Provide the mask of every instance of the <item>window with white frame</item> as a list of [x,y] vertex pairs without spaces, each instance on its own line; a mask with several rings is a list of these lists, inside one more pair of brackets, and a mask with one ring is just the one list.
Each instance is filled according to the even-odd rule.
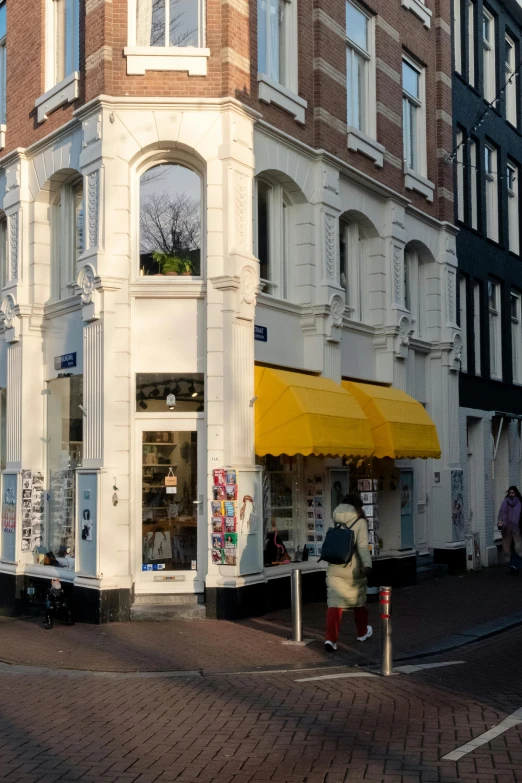
[[482,25],[483,57],[483,63],[484,97],[488,102],[492,102],[495,98],[496,94],[496,70],[495,61],[496,57],[495,36],[495,20],[491,13],[484,8],[483,10]]
[[514,40],[506,33],[505,40],[505,81],[506,87],[505,91],[506,109],[506,118],[513,126],[518,127],[518,74],[516,71],[516,48]]
[[257,203],[257,255],[260,265],[260,275],[263,292],[283,300],[290,299],[292,279],[290,264],[290,250],[292,246],[293,224],[293,210],[292,203],[281,185],[272,183],[263,179],[258,179],[256,191]]
[[402,67],[403,115],[403,139],[404,159],[407,168],[420,174],[425,174],[426,164],[426,145],[424,94],[424,76],[423,69],[415,64],[410,59],[403,58]]
[[84,217],[83,182],[80,178],[63,184],[52,205],[51,228],[51,258],[52,268],[51,273],[52,295],[55,300],[65,299],[73,294],[73,287],[76,282],[77,274],[77,263],[84,250]]
[[461,16],[462,4],[461,0],[454,0],[453,7],[454,5],[454,22],[453,29],[454,51],[454,63],[455,71],[460,74],[462,73],[462,21]]
[[518,165],[508,161],[506,174],[508,205],[508,230],[509,248],[510,252],[519,255],[520,251],[519,205],[519,169]]
[[341,218],[339,222],[340,262],[340,283],[345,291],[347,308],[350,319],[361,322],[365,320],[365,302],[367,301],[366,280],[364,273],[364,242],[366,237],[360,225],[354,220]]
[[471,226],[474,230],[478,230],[478,165],[477,144],[475,140],[469,139],[469,146],[470,170],[470,190],[471,222]]
[[468,33],[467,37],[468,41],[468,81],[471,86],[475,86],[476,80],[476,67],[475,44],[475,20],[476,16],[474,0],[468,0],[467,9],[467,21]]
[[467,353],[468,349],[467,344],[467,279],[463,276],[459,276],[459,296],[458,319],[458,324],[461,330],[462,345],[461,366],[461,370],[466,373],[468,368],[467,359]]
[[497,162],[497,150],[486,144],[484,150],[484,163],[486,194],[486,236],[497,243],[499,239],[498,193]]
[[142,47],[202,47],[202,22],[203,11],[200,0],[136,0],[136,45]]
[[367,14],[350,2],[346,2],[347,82],[347,125],[370,135],[369,113],[371,109],[370,102],[370,71],[371,49],[371,21]]
[[512,347],[512,378],[514,383],[522,383],[522,330],[521,307],[521,294],[512,290],[510,294],[511,337]]
[[501,352],[502,348],[501,335],[501,306],[500,299],[501,291],[500,284],[488,279],[488,282],[489,343],[490,363],[490,377],[497,379],[502,379],[502,357]]
[[8,241],[7,218],[4,213],[0,217],[0,290],[4,288],[8,281]]
[[411,315],[411,319],[414,332],[414,336],[420,339],[426,339],[426,330],[427,326],[426,311],[426,263],[424,263],[418,251],[410,247],[405,249],[404,260],[404,303],[405,309],[409,311]]
[[282,85],[293,92],[297,92],[297,73],[296,64],[297,52],[295,44],[296,38],[296,0],[258,0],[258,73],[267,77],[274,83]]
[[46,69],[46,89],[48,90],[79,70],[79,0],[47,0],[47,24],[46,47],[47,58]]
[[457,131],[456,136],[456,161],[457,197],[457,217],[459,221],[464,221],[465,214],[464,175],[464,135],[462,131]]
[[0,147],[5,146],[6,114],[6,44],[7,40],[6,9],[6,4],[5,0],[0,0]]
[[481,298],[481,286],[479,282],[475,281],[473,284],[473,325],[474,347],[474,371],[476,375],[481,375],[481,315],[482,311]]

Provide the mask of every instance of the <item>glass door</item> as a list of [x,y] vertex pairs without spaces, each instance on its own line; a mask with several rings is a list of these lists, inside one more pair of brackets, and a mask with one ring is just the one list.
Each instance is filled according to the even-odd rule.
[[400,486],[401,508],[401,549],[413,548],[414,544],[414,504],[413,481],[413,470],[400,470]]
[[[197,567],[198,471],[197,432],[189,430],[156,430],[148,423],[143,423],[140,442],[136,444],[140,458],[139,469],[141,477],[141,490],[139,494],[139,502],[141,518],[141,572],[152,572],[195,571]],[[181,427],[186,427],[188,422],[180,422]]]

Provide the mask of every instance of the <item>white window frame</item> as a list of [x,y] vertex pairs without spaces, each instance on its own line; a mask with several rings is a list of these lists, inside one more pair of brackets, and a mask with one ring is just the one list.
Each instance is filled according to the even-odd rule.
[[483,78],[484,98],[490,103],[494,101],[497,92],[496,87],[496,46],[495,42],[496,32],[496,23],[495,19],[489,11],[484,6],[483,11],[483,18],[482,31],[484,28],[484,20],[488,23],[489,37],[482,35],[483,67]]
[[[512,339],[512,377],[513,383],[522,384],[522,320],[521,295],[512,289],[510,293],[511,341]],[[513,303],[515,306],[513,309]]]
[[470,138],[469,143],[470,169],[470,185],[471,197],[470,201],[471,205],[471,228],[478,231],[478,161],[477,142]]
[[404,255],[404,303],[405,309],[409,311],[411,316],[411,321],[414,328],[414,336],[419,339],[423,340],[427,339],[426,286],[426,265],[420,257],[418,251],[411,249],[407,249]]
[[346,280],[340,282],[345,291],[346,309],[351,320],[359,322],[365,322],[368,316],[367,307],[368,300],[367,279],[364,263],[364,243],[367,238],[358,222],[347,218],[341,218],[339,222],[339,230],[342,234],[345,248],[345,272]]
[[[403,54],[402,61],[417,72],[419,77],[419,99],[411,95],[402,87],[403,107],[402,113],[403,123],[403,145],[405,188],[416,191],[425,196],[428,201],[433,201],[435,186],[427,177],[426,116],[425,68]],[[411,113],[405,111],[406,102],[410,107],[415,107],[415,127],[412,134],[414,149],[411,166],[408,159],[410,150],[406,140],[411,136],[407,132],[411,123]],[[406,122],[407,115],[410,120]]]
[[506,120],[511,123],[514,127],[518,127],[518,73],[516,73],[516,45],[514,39],[506,33],[505,38],[505,79],[506,87],[505,92]]
[[[490,377],[497,380],[502,380],[502,352],[501,329],[501,288],[499,283],[489,279],[488,282],[488,315],[489,331]],[[491,301],[490,291],[493,291],[493,305]]]
[[462,0],[453,0],[454,4],[454,18],[453,31],[454,53],[454,66],[455,70],[458,74],[462,74],[463,65],[462,50]]
[[467,322],[467,279],[463,276],[459,276],[459,323],[461,331],[462,344],[461,365],[461,371],[467,372],[468,366]]
[[475,375],[481,375],[481,314],[482,310],[481,301],[481,290],[479,282],[473,282],[473,321],[474,343],[474,371]]
[[416,15],[422,22],[425,27],[429,29],[431,25],[432,11],[426,7],[424,0],[401,0],[401,5]]
[[[51,285],[52,289],[51,293],[53,301],[60,301],[73,295],[77,277],[77,266],[84,249],[85,232],[84,209],[81,217],[82,225],[78,227],[76,212],[76,188],[83,183],[79,177],[63,184],[54,199],[51,209]],[[79,229],[82,233],[81,240],[77,239]]]
[[[6,27],[6,34],[0,40],[0,149],[5,148],[6,124],[6,105],[7,101],[6,86],[6,69],[7,63],[6,59],[7,31],[7,25]],[[0,0],[0,8],[4,8],[4,14],[6,11],[6,0]]]
[[499,242],[499,225],[498,202],[498,170],[497,166],[498,156],[497,150],[487,143],[484,148],[484,172],[486,196],[486,234],[488,238],[495,242]]
[[508,204],[508,235],[509,251],[517,255],[520,255],[520,235],[519,212],[519,166],[508,160],[506,177]]
[[[67,103],[75,101],[79,95],[79,50],[80,0],[45,0],[45,92],[35,102],[38,122],[44,122],[52,112]],[[58,41],[56,31],[58,3],[62,3],[66,17],[65,39],[61,53],[64,63],[64,76],[57,71]]]
[[254,234],[255,242],[255,252],[257,256],[258,238],[257,217],[258,213],[257,190],[257,184],[260,180],[269,188],[268,209],[268,231],[269,279],[260,279],[263,293],[283,301],[292,301],[294,294],[294,273],[295,221],[295,207],[282,185],[275,183],[264,177],[256,179],[254,210],[256,225]]
[[[137,36],[137,0],[128,0],[128,22],[127,45],[124,49],[124,55],[126,59],[128,75],[143,75],[148,71],[178,71],[187,72],[189,76],[206,76],[208,59],[211,51],[206,47],[206,6],[204,0],[199,0],[198,11],[198,46],[194,47],[188,46],[146,46],[138,45]],[[166,26],[168,22],[166,13]]]
[[462,222],[465,220],[465,199],[464,176],[464,136],[463,131],[458,130],[456,134],[456,144],[457,148],[456,155],[456,168],[457,190],[456,194],[457,198],[457,219]]
[[6,215],[2,214],[0,217],[0,290],[2,290],[7,284],[9,280],[8,269],[8,220]]
[[474,87],[476,83],[476,66],[475,43],[475,24],[476,10],[474,0],[468,0],[467,9],[467,23],[468,33],[467,37],[468,41],[468,81],[470,85]]

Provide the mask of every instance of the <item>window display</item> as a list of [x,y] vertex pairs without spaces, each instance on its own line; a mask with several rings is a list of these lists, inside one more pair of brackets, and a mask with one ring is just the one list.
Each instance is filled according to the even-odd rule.
[[145,431],[142,437],[142,571],[195,570],[197,563],[197,432]]

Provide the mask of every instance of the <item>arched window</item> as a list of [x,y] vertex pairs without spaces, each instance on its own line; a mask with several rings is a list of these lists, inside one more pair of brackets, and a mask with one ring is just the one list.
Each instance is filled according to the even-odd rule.
[[339,258],[340,266],[339,270],[340,282],[346,293],[346,303],[350,319],[358,321],[364,321],[363,315],[365,311],[365,279],[363,273],[363,251],[365,236],[361,226],[354,220],[341,218],[339,224]]
[[199,276],[201,272],[201,178],[196,172],[180,164],[163,163],[150,168],[141,175],[140,182],[140,275],[182,275]]
[[292,285],[290,265],[289,261],[293,243],[293,205],[288,195],[280,184],[273,184],[263,179],[257,179],[257,246],[256,250],[260,265],[260,275],[263,291],[280,299],[289,299]]
[[76,266],[79,259],[84,250],[84,221],[83,180],[77,178],[62,185],[52,207],[52,221],[51,225],[52,239],[52,293],[55,300],[65,299],[73,294],[72,286],[76,283]]
[[3,212],[0,216],[0,289],[4,288],[8,281],[8,241],[7,218]]
[[427,339],[427,319],[429,304],[427,299],[426,276],[429,258],[414,245],[410,245],[405,248],[404,259],[404,307],[410,312],[414,336],[420,339]]

